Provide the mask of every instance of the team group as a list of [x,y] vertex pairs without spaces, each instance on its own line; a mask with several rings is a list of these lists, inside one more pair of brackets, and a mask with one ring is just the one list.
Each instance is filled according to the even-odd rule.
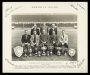
[[52,23],[51,29],[50,27],[48,31],[48,26],[46,29],[44,26],[39,29],[38,28],[36,24],[34,24],[34,25],[31,29],[30,35],[28,34],[28,30],[25,30],[24,34],[22,36],[21,40],[24,52],[24,55],[27,56],[29,52],[30,57],[31,55],[32,57],[32,54],[41,56],[42,55],[49,55],[47,56],[54,54],[59,55],[63,54],[67,54],[68,50],[67,52],[68,48],[68,35],[64,32],[66,31],[62,30],[60,35],[58,34],[57,33],[57,28],[54,23],[53,25]]

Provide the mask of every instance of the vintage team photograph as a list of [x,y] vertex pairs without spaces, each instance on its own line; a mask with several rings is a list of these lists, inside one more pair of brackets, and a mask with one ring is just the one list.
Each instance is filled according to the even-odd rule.
[[77,14],[65,14],[61,13],[63,14],[16,14],[11,16],[11,27],[12,35],[11,33],[12,47],[11,51],[12,53],[12,61],[77,61],[77,52],[78,54],[77,47],[77,31],[78,27],[77,20]]
[[2,55],[3,61],[2,60],[3,66],[3,71],[4,73],[8,72],[13,73],[38,73],[50,73],[48,72],[55,73],[84,73],[88,72],[88,48],[87,41],[88,15],[88,5],[87,7],[88,3],[86,2],[3,2],[3,8],[2,6],[3,11],[2,15],[3,15],[2,19],[3,23],[3,57]]

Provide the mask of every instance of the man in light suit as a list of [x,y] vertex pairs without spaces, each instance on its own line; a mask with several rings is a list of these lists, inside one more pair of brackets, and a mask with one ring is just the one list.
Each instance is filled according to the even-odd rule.
[[68,51],[67,47],[68,49],[68,35],[64,32],[66,31],[62,30],[62,35],[61,33],[60,41],[62,48],[62,53],[67,56],[67,51],[68,53],[67,49]]
[[66,46],[64,47],[68,48],[68,36],[63,29],[62,32],[60,39],[60,44],[61,42],[62,46]]

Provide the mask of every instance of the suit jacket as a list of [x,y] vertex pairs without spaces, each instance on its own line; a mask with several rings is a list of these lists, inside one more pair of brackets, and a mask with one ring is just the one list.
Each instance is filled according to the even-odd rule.
[[61,43],[68,43],[68,35],[65,34],[63,38],[63,35],[61,35],[60,40]]
[[50,39],[49,37],[50,43],[53,43],[53,41],[58,42],[58,36],[56,35],[50,35]]
[[39,44],[39,35],[36,35],[36,41],[35,43],[34,40],[34,35],[31,35],[31,45],[35,45],[33,44],[36,43],[37,47]]
[[30,35],[28,35],[24,34],[23,36],[22,34],[21,42],[24,43],[30,43]]
[[[37,28],[36,27],[36,31],[38,35],[40,34],[40,30]],[[31,35],[33,35],[33,31],[34,33],[35,28],[32,28],[31,31]]]
[[52,35],[52,31],[54,30],[56,35],[57,33],[57,28],[50,28],[49,33],[49,35]]

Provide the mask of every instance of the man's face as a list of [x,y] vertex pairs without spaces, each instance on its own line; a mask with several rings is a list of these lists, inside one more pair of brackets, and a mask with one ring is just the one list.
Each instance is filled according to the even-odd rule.
[[55,26],[55,24],[52,24],[53,29]]
[[34,26],[35,30],[37,26],[36,27],[36,23]]
[[28,34],[28,31],[26,29],[25,34]]

